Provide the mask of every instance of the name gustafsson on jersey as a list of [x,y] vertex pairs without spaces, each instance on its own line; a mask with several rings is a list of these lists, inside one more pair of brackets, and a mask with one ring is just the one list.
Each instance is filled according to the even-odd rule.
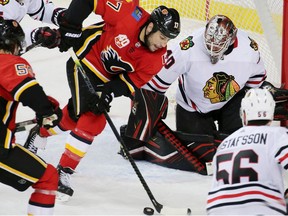
[[267,133],[254,133],[256,134],[251,134],[243,136],[241,136],[223,141],[221,145],[218,147],[221,149],[227,148],[236,147],[239,145],[256,144],[264,144],[265,146],[267,139]]

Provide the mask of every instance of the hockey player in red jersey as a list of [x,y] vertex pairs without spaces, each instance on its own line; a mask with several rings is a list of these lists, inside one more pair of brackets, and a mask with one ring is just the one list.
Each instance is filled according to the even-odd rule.
[[276,126],[270,126],[274,116],[275,101],[268,90],[255,88],[248,91],[242,101],[240,112],[243,126],[221,142],[213,159],[213,176],[212,185],[207,198],[207,215],[223,215],[229,213],[229,215],[287,215],[284,193],[283,171],[288,169],[288,133],[287,128]]
[[[37,119],[38,125],[46,128],[53,127],[60,121],[62,114],[60,108],[54,109],[53,105],[35,78],[33,71],[29,63],[24,59],[18,56],[22,48],[25,41],[24,36],[24,32],[16,20],[5,20],[0,17],[0,53],[1,57],[0,72],[1,76],[0,85],[0,98],[1,104],[0,115],[1,119],[0,124],[0,182],[21,191],[25,191],[31,186],[35,190],[30,197],[28,207],[28,215],[49,215],[53,214],[58,181],[58,174],[56,168],[51,165],[46,163],[40,158],[15,142],[15,117],[18,104],[21,103],[35,111]],[[15,202],[19,201],[17,198]],[[7,208],[7,215],[9,213]]]
[[[71,132],[67,138],[65,150],[60,160],[58,168],[60,176],[58,192],[60,200],[60,195],[68,195],[68,197],[73,195],[73,190],[69,184],[68,178],[74,171],[92,143],[95,136],[99,135],[103,130],[106,124],[106,120],[103,111],[109,111],[110,103],[114,97],[125,96],[133,98],[135,90],[140,88],[152,78],[163,67],[163,59],[166,52],[166,47],[169,40],[175,38],[180,32],[180,18],[178,13],[175,9],[162,6],[157,7],[151,14],[151,15],[133,1],[101,0],[96,1],[92,0],[85,1],[73,0],[67,10],[63,14],[58,16],[58,22],[60,26],[59,31],[61,35],[61,41],[59,45],[60,51],[66,51],[69,47],[73,48],[80,60],[83,67],[93,86],[97,92],[101,92],[100,100],[96,95],[91,94],[86,84],[81,75],[75,72],[75,64],[72,59],[68,60],[67,65],[67,75],[72,95],[72,98],[63,110],[63,122]],[[83,20],[92,12],[101,15],[104,21],[87,27],[81,30]],[[78,12],[81,7],[81,13]]]

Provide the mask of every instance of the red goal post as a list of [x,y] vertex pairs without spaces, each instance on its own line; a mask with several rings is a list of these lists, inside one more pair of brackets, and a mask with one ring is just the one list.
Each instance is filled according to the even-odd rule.
[[284,85],[283,87],[287,89],[288,87],[288,0],[283,0],[283,22],[282,45],[282,82]]

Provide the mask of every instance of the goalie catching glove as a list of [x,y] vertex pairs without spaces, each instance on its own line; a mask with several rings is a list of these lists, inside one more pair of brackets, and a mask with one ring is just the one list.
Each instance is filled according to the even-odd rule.
[[279,121],[288,120],[288,90],[286,89],[281,88],[277,88],[270,83],[266,81],[262,84],[261,88],[266,89],[271,93],[276,103],[276,105],[274,115],[274,119],[275,121]]
[[58,125],[61,120],[62,116],[62,111],[59,106],[59,102],[57,100],[50,96],[48,96],[48,100],[50,101],[53,108],[50,113],[42,115],[38,114],[36,114],[37,123],[38,123],[40,127],[43,127],[47,129],[51,128],[57,125]]

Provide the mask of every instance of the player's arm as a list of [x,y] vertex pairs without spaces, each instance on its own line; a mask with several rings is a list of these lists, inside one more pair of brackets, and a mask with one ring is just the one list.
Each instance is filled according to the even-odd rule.
[[181,49],[177,43],[177,46],[174,46],[171,50],[167,50],[167,52],[164,59],[165,63],[161,70],[146,84],[142,87],[142,88],[162,94],[164,94],[168,89],[173,82],[182,74],[186,72],[187,72],[186,66],[187,62],[185,62],[185,56],[190,55],[188,54],[184,55],[184,51],[181,51]]
[[260,53],[258,50],[258,46],[255,40],[249,39],[252,41],[247,49],[250,49],[251,61],[251,65],[253,72],[246,84],[246,87],[251,88],[259,88],[267,78],[267,73],[264,64],[263,58],[262,58]]
[[[88,17],[93,10],[94,6],[94,0],[72,0],[70,4],[65,13],[63,18],[70,24],[76,26],[82,26],[83,21]],[[81,9],[79,12],[79,8],[81,8]]]
[[[67,9],[59,7],[55,7],[55,6],[52,1],[36,0],[31,0],[28,9],[28,15],[30,15],[33,19],[41,21],[45,23],[54,24],[59,27],[58,21],[58,17]],[[33,29],[27,30],[25,32],[27,45],[34,44],[38,45],[38,44],[44,47],[53,48],[57,46],[60,42],[60,34],[55,30],[57,29],[51,29],[50,27],[46,26],[44,27],[39,27],[32,30]]]
[[[91,0],[73,0],[70,5],[68,9],[62,8],[55,8],[54,4],[50,1],[46,2],[37,0],[33,0],[30,5],[29,12],[28,14],[33,18],[41,21],[47,23],[52,23],[60,27],[58,31],[45,26],[34,29],[31,33],[31,40],[28,40],[28,44],[32,43],[35,44],[41,44],[41,46],[49,48],[53,48],[59,46],[61,51],[65,51],[71,46],[65,43],[64,38],[72,41],[81,37],[81,30],[83,22],[93,10],[93,6],[94,2]],[[60,36],[62,36],[63,42],[61,44],[60,40]],[[82,10],[79,13],[79,8]]]
[[62,111],[57,105],[54,100],[49,100],[49,97],[45,93],[43,89],[35,79],[35,78],[28,76],[19,83],[14,87],[11,93],[13,96],[15,101],[22,102],[23,106],[27,106],[31,108],[36,113],[36,117],[39,125],[48,128],[53,127],[59,123],[61,119],[62,115]]
[[45,127],[54,126],[59,122],[62,116],[62,113],[59,107],[53,107],[55,103],[50,101],[45,93],[43,89],[36,80],[32,69],[28,62],[24,59],[20,57],[13,59],[18,63],[11,64],[10,70],[7,71],[7,73],[3,74],[3,78],[2,87],[8,91],[11,95],[15,101],[20,102],[25,106],[30,107],[36,114],[37,119],[39,124],[45,126]]
[[55,21],[59,12],[65,10],[65,8],[57,7],[56,7],[52,1],[38,0],[31,0],[29,4],[27,13],[32,19],[40,21],[46,23],[58,25]]

